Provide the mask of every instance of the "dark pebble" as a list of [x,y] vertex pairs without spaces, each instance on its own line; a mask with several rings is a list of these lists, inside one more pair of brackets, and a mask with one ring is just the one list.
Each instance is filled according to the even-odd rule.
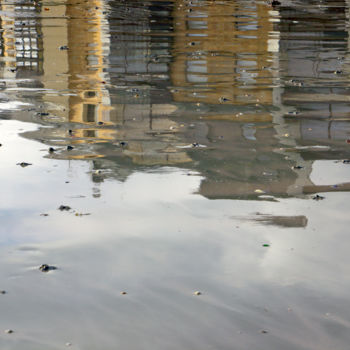
[[127,144],[128,143],[124,141],[120,141],[119,144],[121,146],[126,146]]
[[32,165],[31,163],[21,162],[22,163],[18,163],[16,164],[22,167],[26,167]]
[[67,148],[68,151],[72,150],[75,148],[72,146],[68,145]]
[[68,211],[72,208],[71,207],[64,205],[60,205],[60,207],[58,209],[62,211]]
[[60,46],[59,49],[62,50],[68,50],[68,46],[64,45],[65,46]]
[[39,269],[40,271],[44,272],[48,272],[52,270],[56,270],[57,268],[55,266],[51,266],[47,264],[44,264],[40,266]]
[[317,200],[323,200],[325,197],[317,195],[315,196],[311,199],[315,200],[319,201]]
[[105,124],[101,121],[97,122],[98,125],[102,125]]
[[52,153],[56,151],[53,147],[50,147],[49,150],[50,153]]

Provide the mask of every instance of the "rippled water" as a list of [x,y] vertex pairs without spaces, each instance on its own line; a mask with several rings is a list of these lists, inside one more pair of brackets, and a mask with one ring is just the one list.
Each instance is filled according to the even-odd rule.
[[[108,1],[104,0],[4,1],[0,5],[0,221],[0,290],[7,292],[0,295],[0,348],[5,350],[96,349],[173,349],[346,350],[350,341],[350,314],[348,264],[349,250],[347,206],[350,184],[349,3],[345,1],[305,1],[281,0],[281,5],[246,0],[200,1]],[[44,263],[58,268],[45,273],[38,269]],[[69,206],[70,210],[59,210],[60,205]]]

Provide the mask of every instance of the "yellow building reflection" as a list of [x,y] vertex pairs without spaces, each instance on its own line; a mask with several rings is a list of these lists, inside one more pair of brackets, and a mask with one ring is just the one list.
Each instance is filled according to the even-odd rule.
[[173,93],[175,101],[182,102],[200,102],[214,104],[246,104],[250,103],[271,104],[273,100],[272,88],[266,88],[271,84],[273,75],[272,71],[268,69],[271,65],[269,54],[269,34],[273,29],[273,25],[269,20],[269,7],[264,4],[255,4],[249,12],[229,3],[213,1],[206,2],[178,0],[175,2],[174,13],[175,41],[173,50],[174,60],[171,66],[171,79],[174,86]]

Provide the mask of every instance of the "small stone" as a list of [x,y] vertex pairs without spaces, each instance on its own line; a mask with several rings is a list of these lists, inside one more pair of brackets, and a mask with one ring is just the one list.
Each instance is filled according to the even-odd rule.
[[16,164],[22,167],[26,167],[32,165],[31,163],[21,162],[22,163],[18,163]]
[[322,200],[325,198],[325,197],[317,195],[312,198],[312,199],[317,201]]
[[6,334],[12,334],[14,331],[10,329],[8,329],[4,331]]
[[44,272],[48,272],[52,270],[56,270],[57,268],[55,266],[51,266],[47,264],[44,264],[40,266],[39,269],[40,271]]
[[68,211],[72,208],[66,205],[60,205],[60,207],[58,209],[61,211]]
[[199,296],[202,294],[200,291],[196,291],[195,290],[194,295]]

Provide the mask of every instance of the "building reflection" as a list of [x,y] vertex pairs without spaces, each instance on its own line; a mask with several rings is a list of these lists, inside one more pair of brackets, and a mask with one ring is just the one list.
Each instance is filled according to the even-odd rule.
[[273,28],[269,14],[270,8],[264,4],[258,4],[250,6],[245,9],[231,3],[210,1],[205,3],[199,0],[195,1],[176,0],[173,14],[175,30],[174,34],[175,40],[173,52],[174,58],[171,68],[171,77],[174,88],[174,100],[181,102],[191,102],[215,104],[222,103],[235,105],[240,104],[258,103],[272,105],[273,96],[271,86],[274,71],[268,69],[271,65],[271,57],[270,50],[271,42],[270,33]]
[[[35,2],[22,6],[2,4],[1,27],[1,61],[4,77],[12,77],[7,84],[30,84],[44,93],[30,98],[40,104],[39,122],[57,127],[40,129],[26,135],[56,147],[58,151],[46,156],[67,159],[93,159],[92,181],[97,184],[110,176],[123,180],[133,171],[149,165],[172,165],[183,166],[204,176],[199,193],[209,198],[262,198],[262,195],[282,196],[316,192],[321,189],[310,181],[313,160],[324,158],[340,159],[348,153],[341,147],[324,152],[301,148],[313,143],[332,145],[343,138],[348,129],[348,120],[334,121],[332,117],[344,115],[346,104],[324,102],[332,112],[331,128],[325,131],[323,121],[313,118],[296,119],[292,112],[296,104],[303,105],[305,115],[309,117],[320,111],[320,103],[300,100],[300,93],[328,94],[324,87],[310,88],[295,83],[301,76],[315,80],[321,74],[336,75],[325,70],[310,73],[308,68],[298,70],[299,65],[308,67],[310,55],[327,47],[331,40],[324,43],[314,40],[309,51],[293,49],[305,42],[294,37],[302,28],[286,27],[286,23],[295,21],[303,15],[285,6],[279,9],[260,3],[244,6],[235,2],[213,2],[177,0],[173,2],[136,1],[132,4],[120,1],[109,4],[103,0],[95,0],[83,3],[78,0],[70,0],[65,3],[44,7]],[[347,35],[342,28],[336,36],[344,39],[334,41],[338,48],[337,56],[346,51]],[[320,24],[316,22],[313,35],[320,32]],[[66,151],[66,145],[74,145],[74,150]],[[18,78],[27,76],[31,78],[25,81]],[[291,85],[280,83],[293,80]],[[29,14],[23,21],[23,13]],[[324,17],[330,16],[325,9]]]

